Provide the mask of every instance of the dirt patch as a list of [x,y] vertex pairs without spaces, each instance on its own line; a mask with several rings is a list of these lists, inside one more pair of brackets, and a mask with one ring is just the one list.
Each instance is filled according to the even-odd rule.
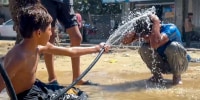
[[[183,85],[175,86],[171,86],[171,75],[164,75],[164,77],[167,82],[167,84],[163,86],[156,86],[151,84],[146,81],[151,75],[150,71],[149,71],[144,63],[141,59],[138,53],[137,49],[121,48],[112,48],[111,52],[103,55],[91,70],[84,78],[86,80],[91,80],[102,85],[94,87],[92,86],[76,86],[85,91],[89,94],[90,100],[123,100],[121,99],[131,100],[135,99],[136,100],[170,100],[168,99],[177,100],[198,100],[200,97],[200,84],[199,86],[200,78],[200,63],[189,63],[189,69],[182,76],[183,81]],[[72,79],[71,62],[70,57],[62,56],[55,56],[55,68],[57,77],[60,84],[66,85],[70,84]],[[48,77],[44,61],[45,60],[41,59],[38,66],[37,76],[41,81],[47,82]],[[91,54],[85,55],[81,57],[81,71],[84,71],[88,67],[98,54],[98,53]],[[5,55],[8,50],[14,45],[14,41],[0,41],[0,55]],[[187,52],[194,58],[198,58],[200,54],[200,50],[191,50]]]

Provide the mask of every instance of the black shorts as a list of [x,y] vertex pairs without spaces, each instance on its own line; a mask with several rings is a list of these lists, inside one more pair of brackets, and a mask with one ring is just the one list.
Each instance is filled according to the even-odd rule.
[[55,27],[56,19],[65,27],[65,29],[69,28],[73,26],[78,25],[75,13],[73,9],[73,0],[41,0],[42,5],[47,9],[49,13],[52,17],[53,18],[52,27]]
[[[36,81],[32,87],[32,88],[21,93],[17,94],[17,96],[18,100],[51,100],[56,95],[60,93],[64,90],[64,87],[62,86],[51,84],[46,84],[38,80],[36,80]],[[77,92],[77,94],[69,94],[65,93],[64,95],[59,98],[59,100],[61,99],[62,100],[87,100],[87,96],[88,97],[86,93],[85,92],[80,90],[80,89],[73,87],[73,91]]]

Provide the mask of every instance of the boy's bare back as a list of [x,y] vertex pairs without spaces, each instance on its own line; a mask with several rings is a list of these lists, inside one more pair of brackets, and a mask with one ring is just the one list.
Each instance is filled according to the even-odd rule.
[[[39,57],[38,50],[36,49],[30,50],[29,46],[32,46],[29,44],[23,43],[25,44],[21,44],[14,46],[12,50],[8,52],[6,56],[5,57],[4,62],[4,66],[7,67],[8,71],[7,71],[10,76],[12,82],[16,93],[18,94],[18,93],[22,92],[31,88],[35,81],[35,73],[37,68]],[[26,83],[27,84],[22,84],[22,83]],[[10,70],[12,71],[9,71]]]

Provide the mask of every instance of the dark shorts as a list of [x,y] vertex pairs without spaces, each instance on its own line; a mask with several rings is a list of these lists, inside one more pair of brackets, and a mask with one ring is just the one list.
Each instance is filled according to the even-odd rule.
[[[64,87],[62,86],[51,84],[46,84],[38,80],[36,80],[36,81],[32,87],[32,88],[21,93],[17,94],[17,96],[18,100],[50,100],[56,95],[60,93],[64,90]],[[73,87],[73,91],[75,91],[78,93],[76,94],[68,94],[66,93],[61,97],[58,99],[65,100],[87,100],[87,96],[88,97],[86,93],[77,88]]]
[[53,18],[52,27],[55,27],[56,19],[65,27],[65,29],[69,28],[73,26],[78,25],[77,21],[76,16],[73,9],[73,0],[41,0],[42,5],[47,9],[49,13],[52,17]]

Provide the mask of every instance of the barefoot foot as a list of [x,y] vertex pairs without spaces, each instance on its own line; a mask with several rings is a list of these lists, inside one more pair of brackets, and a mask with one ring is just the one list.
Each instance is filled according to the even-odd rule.
[[183,84],[181,79],[181,75],[173,75],[173,85],[176,85]]
[[162,76],[153,76],[149,79],[147,80],[154,83],[163,83],[163,81],[164,81]]

